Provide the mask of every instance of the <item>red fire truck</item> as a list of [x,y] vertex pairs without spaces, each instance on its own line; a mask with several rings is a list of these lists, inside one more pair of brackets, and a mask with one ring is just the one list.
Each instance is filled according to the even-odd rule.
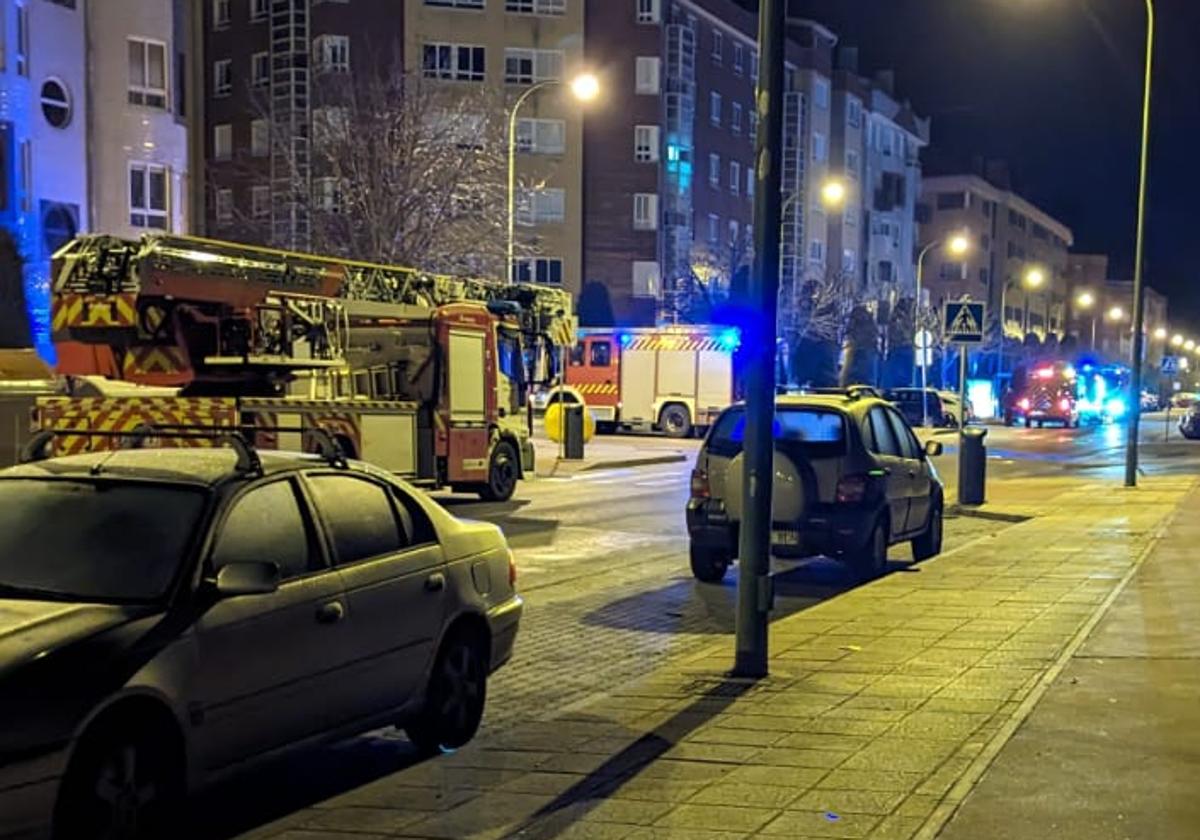
[[[58,453],[116,446],[118,438],[87,435],[178,425],[235,428],[254,435],[257,446],[316,451],[321,431],[335,439],[347,456],[366,459],[431,488],[447,487],[497,500],[510,498],[520,477],[533,469],[533,449],[524,415],[527,361],[575,341],[571,296],[558,289],[429,274],[414,270],[179,236],[149,235],[136,242],[100,235],[79,236],[56,254],[53,265],[52,322],[62,375],[99,375],[132,383],[179,388],[176,396],[50,397],[37,400],[34,429],[79,430],[54,440]],[[196,437],[172,444],[210,445],[212,440]]]
[[[619,428],[644,430],[659,429],[673,437],[687,437],[696,429],[706,428],[733,399],[734,386],[733,355],[739,344],[739,332],[736,328],[713,326],[674,326],[657,328],[613,329],[581,329],[566,370],[562,400],[585,403],[594,415],[600,430],[609,431]],[[559,398],[557,391],[550,394],[550,403]]]

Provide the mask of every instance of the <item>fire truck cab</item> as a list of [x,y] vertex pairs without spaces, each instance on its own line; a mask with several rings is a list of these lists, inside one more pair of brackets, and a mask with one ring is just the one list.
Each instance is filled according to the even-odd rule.
[[[672,437],[683,438],[707,427],[733,400],[734,385],[733,354],[739,343],[739,332],[734,328],[705,326],[622,329],[581,329],[565,370],[565,398],[586,404],[597,420],[599,430],[660,430]],[[558,397],[551,393],[551,403]]]

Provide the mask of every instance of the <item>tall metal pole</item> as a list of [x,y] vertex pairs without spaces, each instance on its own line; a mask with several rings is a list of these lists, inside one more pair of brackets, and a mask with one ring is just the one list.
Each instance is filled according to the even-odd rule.
[[[916,299],[914,307],[914,350],[917,351],[915,337],[921,332],[920,321],[924,258],[939,242],[932,242],[919,252],[917,263],[916,276]],[[927,348],[920,348],[921,357],[920,362],[921,399],[922,409],[922,427],[928,426],[927,400],[927,359],[925,355]],[[914,365],[917,364],[916,352],[914,352]]]
[[516,178],[516,132],[518,112],[521,106],[534,92],[561,83],[560,79],[542,81],[527,88],[514,103],[509,114],[508,129],[507,206],[507,219],[506,276],[509,282],[515,282],[514,260],[515,254],[515,200]]
[[1153,0],[1145,0],[1147,15],[1147,25],[1141,144],[1134,279],[1132,369],[1132,393],[1130,403],[1131,411],[1128,425],[1125,466],[1125,487],[1135,487],[1137,483],[1139,429],[1142,373],[1142,353],[1144,338],[1143,324],[1145,303],[1143,289],[1143,274],[1146,200],[1150,131],[1155,20]]
[[746,425],[744,448],[745,466],[742,485],[744,517],[739,536],[739,564],[734,675],[755,678],[766,676],[768,669],[768,627],[771,598],[769,571],[773,477],[774,367],[780,261],[782,126],[786,0],[762,0],[759,7],[759,39],[760,71],[755,94],[760,127],[756,140],[755,254],[748,292],[748,309],[757,320],[746,332]]

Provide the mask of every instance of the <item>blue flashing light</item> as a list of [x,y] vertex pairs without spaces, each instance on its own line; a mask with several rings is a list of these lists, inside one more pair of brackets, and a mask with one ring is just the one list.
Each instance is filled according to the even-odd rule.
[[1106,404],[1106,410],[1109,415],[1115,419],[1123,417],[1127,411],[1127,407],[1125,401],[1121,399],[1111,399]]
[[732,328],[722,332],[719,336],[717,340],[719,346],[722,350],[730,352],[734,351],[740,346],[741,340],[740,330],[736,328]]
[[677,162],[680,158],[680,150],[678,146],[674,144],[667,144],[667,159],[671,162]]
[[622,347],[628,347],[633,341],[633,335],[625,333],[619,335],[619,342]]

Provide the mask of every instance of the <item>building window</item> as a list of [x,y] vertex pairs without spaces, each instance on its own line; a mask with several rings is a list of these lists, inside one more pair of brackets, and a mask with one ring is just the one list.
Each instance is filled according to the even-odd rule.
[[55,128],[64,129],[70,122],[72,112],[70,99],[64,84],[56,78],[46,79],[42,86],[40,96],[40,102],[43,115],[48,123]]
[[517,203],[517,221],[523,225],[535,225],[549,223],[561,223],[565,217],[565,191],[561,188],[542,188],[538,189],[525,189],[520,192]]
[[565,121],[560,119],[523,118],[518,121],[516,140],[519,151],[536,154],[563,154],[565,147]]
[[214,126],[214,132],[213,155],[216,160],[229,160],[232,156],[232,124],[221,124]]
[[513,275],[516,282],[561,286],[563,282],[563,259],[555,257],[539,257],[526,259],[515,260]]
[[721,230],[720,217],[716,214],[708,214],[708,220],[707,241],[712,246],[717,246],[720,241]]
[[709,153],[709,184],[714,187],[719,187],[721,174],[721,164],[720,155],[715,153]]
[[658,125],[636,125],[635,130],[635,161],[643,163],[659,161],[659,142],[660,130]]
[[350,38],[345,35],[323,35],[314,39],[314,62],[316,69],[320,72],[348,73],[350,69]]
[[826,138],[824,134],[815,131],[812,138],[813,144],[813,160],[816,162],[822,162],[826,160],[827,153]]
[[710,123],[715,126],[721,126],[722,95],[719,92],[710,92]]
[[739,162],[735,161],[730,161],[729,168],[729,188],[732,195],[740,195],[741,181],[741,166]]
[[830,92],[830,81],[819,76],[814,79],[814,103],[818,108],[825,109],[829,108]]
[[877,268],[877,278],[879,282],[885,284],[893,282],[894,278],[894,271],[893,264],[889,261],[879,261]]
[[168,100],[166,74],[166,47],[164,43],[134,38],[128,39],[129,73],[128,100],[130,104],[166,109]]
[[270,187],[261,185],[251,186],[251,211],[253,218],[258,219],[269,217],[270,213]]
[[516,48],[505,48],[505,83],[510,84],[532,84],[544,81],[554,81],[562,78],[564,52],[557,50],[543,50]]
[[267,119],[259,118],[251,121],[251,152],[254,157],[264,157],[269,155],[270,147],[270,138],[269,123]]
[[854,274],[857,260],[856,253],[853,249],[844,249],[842,257],[842,272],[845,274]]
[[27,7],[23,4],[18,4],[16,8],[16,24],[15,67],[18,75],[29,76],[29,15]]
[[129,168],[129,217],[131,226],[164,230],[168,230],[168,202],[167,171],[164,166],[144,163],[130,163]]
[[454,8],[477,9],[483,9],[485,5],[485,0],[424,0],[424,5],[428,6]]
[[33,184],[33,170],[31,141],[25,140],[20,143],[20,160],[21,210],[27,212],[32,209]]
[[423,77],[428,78],[463,81],[483,81],[485,77],[485,48],[480,46],[446,43],[425,43],[423,47]]
[[859,177],[860,158],[859,154],[856,150],[848,149],[846,152],[846,174],[850,177],[856,179]]
[[740,43],[733,44],[733,71],[735,75],[740,76],[744,73],[744,46]]
[[230,22],[230,0],[212,0],[213,12],[213,27],[218,29],[227,27]]
[[966,207],[966,197],[964,192],[946,192],[937,194],[936,205],[938,210],[962,209]]
[[250,22],[256,22],[261,21],[266,19],[268,14],[270,0],[251,0],[250,5]]
[[657,57],[638,56],[636,60],[636,68],[635,89],[637,94],[658,94],[660,90],[660,70],[661,60]]
[[231,95],[232,89],[231,58],[214,61],[213,70],[213,83],[214,95],[219,97]]
[[759,56],[756,50],[751,50],[751,67],[750,76],[753,81],[757,83],[759,71]]
[[228,224],[232,222],[234,213],[233,190],[228,188],[222,188],[215,191],[215,213],[217,222],[223,224]]
[[729,241],[730,245],[735,246],[739,245],[740,227],[739,222],[734,219],[730,219],[728,224],[729,236]]
[[660,270],[658,261],[634,261],[632,265],[632,284],[634,297],[651,298],[659,298],[661,290]]
[[337,179],[333,177],[319,177],[313,181],[314,203],[317,209],[326,213],[336,214],[341,212],[341,202]]
[[711,56],[714,63],[718,65],[722,64],[723,60],[723,34],[718,30],[714,28],[712,31],[712,45]]
[[853,128],[860,128],[862,124],[862,103],[856,98],[851,96],[847,98],[847,124]]
[[732,133],[736,136],[741,135],[742,125],[742,119],[743,109],[741,103],[734,101],[731,105],[730,128]]
[[251,58],[251,77],[252,85],[256,87],[264,87],[269,85],[270,67],[270,59],[269,52],[255,52]]
[[746,168],[746,187],[745,192],[748,197],[753,197],[755,194],[756,174],[753,166]]
[[[565,14],[566,0],[506,0],[506,11],[515,13],[558,16]],[[483,8],[482,0],[478,0],[478,8]]]
[[820,240],[812,240],[810,243],[809,256],[811,261],[818,262],[824,262],[825,249],[824,242]]
[[638,23],[649,24],[658,24],[661,20],[661,0],[637,0],[637,10],[636,19]]
[[749,136],[752,142],[756,142],[757,136],[757,131],[759,118],[756,110],[752,108],[749,113]]
[[658,195],[651,193],[635,193],[634,198],[633,228],[637,230],[656,230],[658,226],[657,222],[658,214]]

